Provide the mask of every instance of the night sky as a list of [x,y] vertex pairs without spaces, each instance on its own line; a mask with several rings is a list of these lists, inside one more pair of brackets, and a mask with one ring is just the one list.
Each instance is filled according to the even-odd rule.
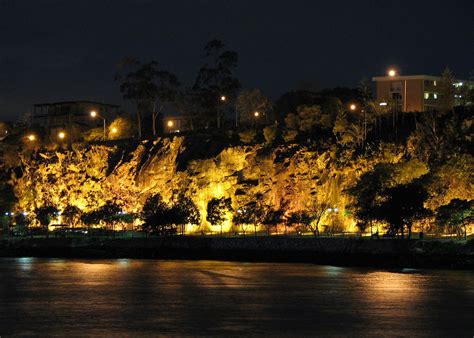
[[156,59],[164,67],[176,73],[184,84],[191,84],[199,67],[203,47],[209,39],[218,38],[240,54],[240,64],[237,74],[245,88],[260,88],[273,98],[296,87],[303,81],[311,83],[320,88],[338,86],[355,86],[362,77],[384,74],[387,65],[396,64],[404,74],[440,74],[447,64],[459,79],[467,77],[474,68],[474,1],[284,1],[176,0],[172,1],[130,0],[63,0],[0,0],[0,119],[13,120],[19,113],[29,110],[33,103],[83,99],[122,104],[117,83],[113,81],[117,63],[126,56],[136,56],[145,61]]

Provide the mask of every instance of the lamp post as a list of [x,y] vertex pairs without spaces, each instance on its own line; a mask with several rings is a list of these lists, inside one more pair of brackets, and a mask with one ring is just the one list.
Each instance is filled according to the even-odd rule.
[[260,114],[260,112],[259,111],[255,111],[253,115],[254,115],[254,126],[256,130],[257,128],[257,119],[259,118]]
[[102,119],[103,121],[103,139],[105,142],[106,138],[106,119],[95,111],[91,111],[90,114],[91,117],[94,118],[98,117]]
[[[221,102],[224,103],[227,99],[227,97],[223,95],[220,96],[220,97],[217,103],[217,128],[220,129],[220,103]],[[219,100],[221,101],[219,103]]]

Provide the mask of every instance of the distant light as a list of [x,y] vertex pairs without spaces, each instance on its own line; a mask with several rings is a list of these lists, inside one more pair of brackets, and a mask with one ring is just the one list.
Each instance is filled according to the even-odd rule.
[[226,99],[226,96],[221,96],[220,100],[221,98],[221,101],[226,101],[227,97]]
[[28,140],[32,142],[36,140],[36,136],[33,134],[31,134],[27,136]]
[[334,212],[338,213],[337,212],[340,210],[338,208],[334,208]]
[[91,117],[96,117],[97,116],[97,112],[95,111],[91,111],[90,114]]
[[332,212],[333,209],[332,208],[328,208],[327,210],[328,212]]
[[257,117],[259,117],[260,114],[257,110],[255,113],[254,111],[254,116]]
[[355,104],[351,104],[350,106],[350,110],[355,111],[356,109],[356,105]]
[[59,140],[60,139],[64,139],[66,136],[65,132],[59,132],[58,135]]
[[115,127],[114,126],[111,130],[111,132],[115,134],[116,133],[118,132],[117,128]]
[[167,122],[167,126],[169,127],[173,127],[174,123],[174,122],[170,120],[170,121]]
[[390,69],[388,72],[388,75],[391,77],[393,77],[397,75],[396,71],[394,69]]
[[387,102],[382,102],[378,104],[381,106],[387,106]]
[[433,95],[434,99],[437,99],[438,97],[438,96],[435,92]]

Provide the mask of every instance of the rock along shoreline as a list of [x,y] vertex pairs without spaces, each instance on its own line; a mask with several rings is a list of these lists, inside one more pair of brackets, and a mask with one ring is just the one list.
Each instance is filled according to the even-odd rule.
[[35,257],[105,259],[126,258],[153,259],[219,260],[254,262],[286,262],[388,268],[429,268],[474,270],[474,241],[428,240],[424,241],[391,239],[374,240],[359,238],[329,238],[272,236],[264,237],[224,237],[176,236],[170,237],[115,239],[111,238],[80,238],[4,239],[0,241],[0,257]]

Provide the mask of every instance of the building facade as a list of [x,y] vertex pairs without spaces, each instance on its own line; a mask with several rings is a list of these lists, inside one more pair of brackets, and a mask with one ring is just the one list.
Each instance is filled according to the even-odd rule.
[[[377,100],[383,101],[390,100],[395,103],[399,110],[405,112],[419,112],[428,111],[436,108],[440,94],[439,91],[439,85],[441,77],[425,75],[411,75],[403,76],[393,75],[395,76],[373,77],[372,79],[376,84],[376,92]],[[474,89],[474,83],[469,81],[461,80],[455,80],[453,85],[457,88],[468,85],[469,89]],[[455,94],[455,105],[460,105],[463,101],[462,95]]]
[[[66,102],[43,103],[33,105],[31,125],[42,129],[47,133],[51,133],[59,129],[70,128],[70,127],[87,128],[97,127],[102,125],[102,117],[108,121],[112,121],[117,116],[119,107],[118,105],[108,104],[90,101],[64,101]],[[95,111],[101,118],[91,118],[91,111]]]

